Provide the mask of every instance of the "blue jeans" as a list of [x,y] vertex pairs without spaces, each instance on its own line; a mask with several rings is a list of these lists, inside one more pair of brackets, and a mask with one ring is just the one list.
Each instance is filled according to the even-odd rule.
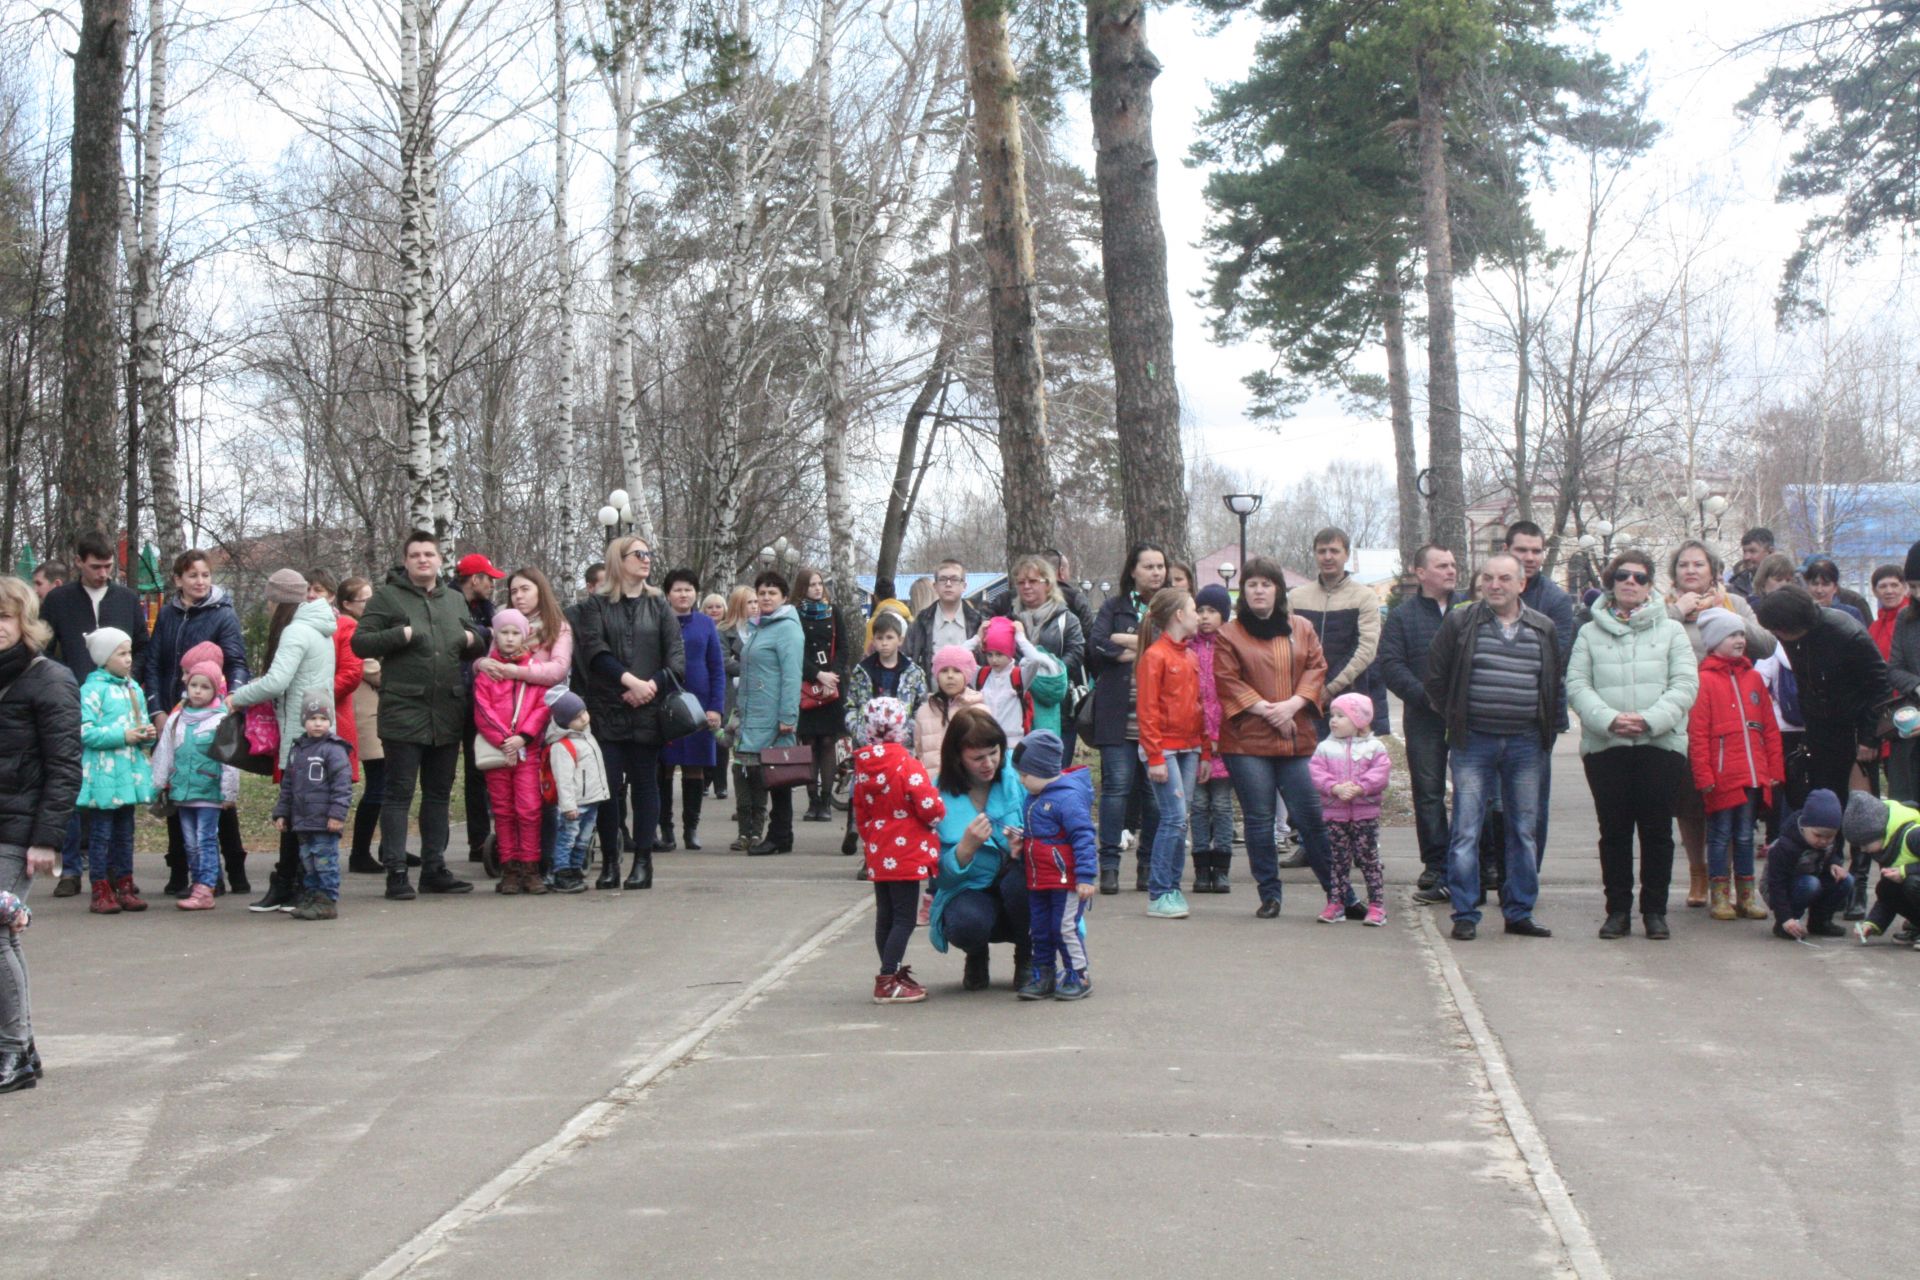
[[71,813],[62,847],[61,877],[79,879],[86,869],[86,850],[89,827],[85,811],[75,808]]
[[1843,911],[1851,901],[1853,880],[1851,875],[1836,881],[1829,876],[1799,875],[1792,880],[1791,900],[1786,911],[1782,913],[1781,904],[1771,904],[1779,919],[1794,919],[1807,912],[1813,920],[1830,920],[1833,915]]
[[1744,805],[1706,814],[1706,841],[1710,877],[1726,878],[1731,874],[1752,879],[1755,873],[1755,856],[1754,835],[1755,803],[1751,795]]
[[1480,875],[1479,840],[1484,816],[1498,796],[1504,816],[1505,843],[1505,879],[1501,894],[1505,919],[1518,922],[1531,916],[1538,894],[1537,846],[1539,787],[1544,751],[1537,734],[1494,735],[1473,731],[1467,744],[1449,752],[1454,794],[1447,877],[1454,919],[1479,922]]
[[94,884],[132,875],[135,822],[135,806],[129,805],[117,809],[85,811],[88,823],[88,863],[91,880]]
[[1198,750],[1165,752],[1168,777],[1165,782],[1150,782],[1157,813],[1153,831],[1148,893],[1154,897],[1179,890],[1185,866],[1185,845],[1188,834],[1188,801],[1192,794],[1199,756]]
[[1308,757],[1277,757],[1229,754],[1223,757],[1242,810],[1248,862],[1262,901],[1282,900],[1275,831],[1276,801],[1283,798],[1294,828],[1299,834],[1311,868],[1323,891],[1330,889],[1331,851],[1316,788],[1311,779]]
[[221,809],[217,807],[185,807],[178,810],[191,884],[213,888],[217,883],[221,867],[219,836]]
[[553,847],[552,866],[555,873],[565,869],[584,870],[589,846],[594,830],[598,805],[581,805],[578,810],[579,818],[570,820],[560,814]]
[[1135,854],[1143,866],[1149,858],[1148,834],[1158,827],[1152,789],[1145,785],[1145,767],[1138,754],[1137,744],[1130,742],[1119,746],[1103,746],[1099,748],[1101,764],[1101,787],[1099,799],[1099,859],[1102,872],[1119,870],[1121,856],[1120,842],[1125,825],[1129,797],[1138,789],[1143,799],[1142,839]]
[[337,902],[340,888],[339,851],[340,835],[328,832],[298,832],[297,837],[305,889]]
[[1233,793],[1230,778],[1196,780],[1191,794],[1189,808],[1192,851],[1196,854],[1231,855],[1233,834]]

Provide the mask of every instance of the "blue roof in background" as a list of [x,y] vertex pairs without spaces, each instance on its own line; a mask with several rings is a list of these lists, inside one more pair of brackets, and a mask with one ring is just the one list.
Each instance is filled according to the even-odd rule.
[[[1005,572],[987,572],[983,573],[968,573],[965,594],[969,598],[1004,584],[1008,578]],[[898,570],[894,576],[898,598],[906,600],[916,579],[933,577],[932,571],[918,571]],[[863,595],[871,597],[877,577],[873,574],[856,574],[856,583]]]
[[1920,482],[1826,485],[1830,504],[1831,546],[1811,547],[1819,485],[1785,485],[1782,489],[1790,528],[1781,532],[1799,560],[1809,551],[1824,551],[1838,562],[1901,561],[1912,544],[1920,538]]

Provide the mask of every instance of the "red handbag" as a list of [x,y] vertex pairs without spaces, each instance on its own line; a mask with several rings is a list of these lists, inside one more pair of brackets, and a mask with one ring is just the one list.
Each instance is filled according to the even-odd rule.
[[[841,696],[840,690],[829,692],[817,681],[803,682],[800,705],[802,710],[814,710],[838,702]],[[823,658],[817,665],[823,669],[832,667],[837,655],[837,625]]]

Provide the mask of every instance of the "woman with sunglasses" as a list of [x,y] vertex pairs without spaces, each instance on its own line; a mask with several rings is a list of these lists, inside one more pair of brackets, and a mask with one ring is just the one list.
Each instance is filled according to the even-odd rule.
[[[663,595],[650,584],[654,553],[645,539],[625,535],[610,543],[606,559],[609,569],[607,589],[579,605],[575,638],[580,662],[587,674],[585,693],[593,734],[604,754],[611,800],[598,810],[597,827],[604,865],[596,889],[648,890],[652,882],[652,836],[659,828],[658,761],[664,738],[660,721],[661,671],[670,671],[678,681],[686,678],[682,632]],[[619,880],[620,836],[630,798],[632,810],[630,830],[636,841],[631,872],[624,884]]]
[[1577,634],[1566,677],[1568,705],[1582,726],[1580,749],[1598,820],[1607,917],[1598,934],[1604,940],[1627,936],[1634,899],[1633,845],[1637,831],[1640,845],[1640,909],[1649,940],[1669,938],[1666,917],[1674,851],[1673,822],[1676,806],[1693,782],[1687,753],[1688,717],[1698,689],[1697,660],[1685,629],[1654,596],[1654,563],[1644,551],[1618,552],[1603,574],[1604,595],[1594,602],[1591,620]]

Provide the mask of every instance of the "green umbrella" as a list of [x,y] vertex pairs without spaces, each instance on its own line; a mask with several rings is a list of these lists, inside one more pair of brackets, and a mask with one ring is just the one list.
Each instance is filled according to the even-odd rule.
[[16,561],[15,568],[15,575],[23,579],[30,578],[38,566],[39,562],[31,543],[26,543]]
[[159,567],[159,553],[157,548],[150,543],[142,547],[139,557],[137,576],[137,590],[143,594],[158,593],[164,590]]

